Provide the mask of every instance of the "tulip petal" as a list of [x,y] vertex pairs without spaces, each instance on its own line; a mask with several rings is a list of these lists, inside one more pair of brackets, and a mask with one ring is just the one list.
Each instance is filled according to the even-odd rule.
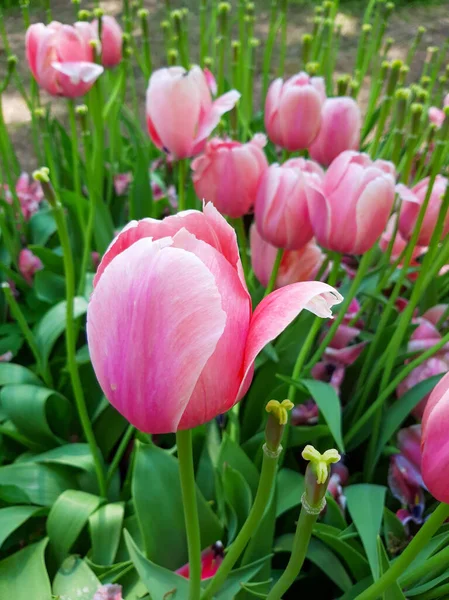
[[222,308],[222,300],[213,276],[199,258],[187,251],[167,246],[172,240],[153,241],[149,239],[141,239],[115,257],[97,283],[88,308],[87,333],[92,362],[99,382],[107,398],[131,423],[143,431],[151,433],[175,432],[202,371],[214,351],[226,326],[226,314]]
[[52,67],[59,72],[67,76],[73,85],[78,85],[80,82],[90,84],[96,81],[101,74],[103,73],[104,69],[101,65],[89,62],[53,62]]
[[198,131],[194,141],[194,146],[198,146],[206,139],[219,123],[221,116],[232,109],[240,98],[241,94],[236,90],[231,90],[215,100],[209,110],[204,115],[203,119],[200,121]]

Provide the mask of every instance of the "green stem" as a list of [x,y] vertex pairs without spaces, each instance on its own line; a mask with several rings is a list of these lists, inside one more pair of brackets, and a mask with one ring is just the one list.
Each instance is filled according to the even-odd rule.
[[186,189],[185,191],[186,183],[186,161],[182,158],[178,163],[178,209],[180,212],[186,210]]
[[241,218],[232,219],[232,223],[236,231],[240,250],[240,255],[245,278],[249,276],[249,265],[247,251],[247,241],[244,224],[243,217]]
[[283,248],[278,248],[277,252],[269,281],[264,294],[264,297],[268,296],[273,290],[275,286],[277,276],[284,252]]
[[108,470],[106,482],[106,486],[108,487],[111,481],[114,474],[117,469],[130,442],[136,430],[134,426],[129,425],[122,439]]
[[419,566],[413,569],[412,572],[400,579],[401,588],[407,589],[424,577],[430,579],[429,575],[435,576],[447,568],[449,557],[449,547],[447,547],[442,550],[430,558],[426,560]]
[[274,586],[268,595],[267,600],[280,600],[282,596],[290,587],[294,582],[301,570],[311,538],[313,527],[319,515],[315,514],[311,515],[302,506],[295,534],[292,551],[289,561],[285,570],[280,578]]
[[270,500],[272,490],[275,480],[279,455],[275,456],[264,447],[262,468],[257,491],[254,502],[248,517],[238,535],[228,550],[224,560],[217,572],[201,596],[201,600],[208,600],[213,597],[223,584],[254,533],[261,521],[267,506]]
[[397,581],[400,576],[412,562],[423,548],[425,547],[444,521],[449,517],[449,505],[441,503],[421,528],[404,551],[384,574],[366,590],[356,597],[356,600],[376,600]]
[[288,23],[287,16],[287,10],[288,0],[282,0],[281,5],[281,15],[282,19],[281,22],[281,32],[280,53],[278,75],[278,77],[283,77],[285,70],[285,63],[287,51],[287,27]]
[[201,592],[201,545],[199,523],[197,504],[197,499],[192,448],[192,430],[176,431],[176,438],[178,453],[179,469],[181,484],[188,547],[189,567],[190,571],[189,580],[189,600],[199,600]]

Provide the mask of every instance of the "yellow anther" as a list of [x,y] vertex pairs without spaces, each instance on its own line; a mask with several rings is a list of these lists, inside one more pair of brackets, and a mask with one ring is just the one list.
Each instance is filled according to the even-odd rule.
[[273,414],[277,419],[280,425],[286,425],[288,418],[288,413],[295,405],[289,400],[287,399],[280,402],[276,400],[271,400],[267,403],[266,407],[266,411]]
[[307,445],[302,452],[302,456],[305,460],[309,460],[314,466],[318,484],[324,484],[329,476],[329,464],[337,462],[342,458],[336,449],[329,449],[322,454],[311,445]]

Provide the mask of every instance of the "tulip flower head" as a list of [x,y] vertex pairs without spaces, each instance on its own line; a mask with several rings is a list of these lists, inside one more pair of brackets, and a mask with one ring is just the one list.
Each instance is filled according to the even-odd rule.
[[[123,33],[120,26],[114,17],[105,14],[101,19],[101,61],[104,67],[113,67],[119,64],[122,59],[122,39]],[[97,19],[92,22],[92,27],[96,38],[98,39],[99,35],[99,23]]]
[[[27,222],[39,209],[40,204],[44,198],[42,187],[38,181],[30,180],[28,173],[22,173],[16,182],[15,191],[20,204],[22,215]],[[13,204],[13,195],[7,184],[4,185],[5,195],[5,199],[8,204]]]
[[88,308],[87,333],[92,364],[106,397],[133,425],[146,432],[165,433],[195,427],[227,411],[242,398],[251,383],[256,356],[267,343],[278,335],[304,308],[321,317],[331,316],[330,308],[343,298],[329,285],[319,282],[304,282],[287,286],[268,295],[254,311],[244,278],[234,230],[210,203],[202,211],[186,211],[162,220],[146,219],[128,224],[106,251],[94,280],[94,288]]
[[[204,550],[201,554],[201,580],[205,580],[209,579],[215,575],[224,559],[224,548],[222,543],[218,541],[210,547]],[[188,579],[190,578],[190,565],[188,563],[176,571],[180,575]]]

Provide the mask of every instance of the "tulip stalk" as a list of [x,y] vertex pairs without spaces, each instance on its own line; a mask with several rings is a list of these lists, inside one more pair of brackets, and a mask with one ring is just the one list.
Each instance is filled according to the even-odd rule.
[[278,16],[277,13],[278,0],[272,0],[271,5],[270,19],[268,36],[267,36],[263,58],[263,70],[262,100],[265,101],[267,93],[269,81],[272,56],[275,39],[283,18],[282,14]]
[[268,296],[273,290],[275,286],[277,276],[284,252],[285,251],[281,248],[277,250],[277,251],[275,260],[270,277],[269,281],[264,294],[264,297]]
[[281,0],[280,4],[280,8],[281,26],[280,24],[281,31],[280,54],[278,74],[279,77],[283,77],[285,70],[285,64],[287,49],[287,28],[288,20],[287,16],[288,0]]

